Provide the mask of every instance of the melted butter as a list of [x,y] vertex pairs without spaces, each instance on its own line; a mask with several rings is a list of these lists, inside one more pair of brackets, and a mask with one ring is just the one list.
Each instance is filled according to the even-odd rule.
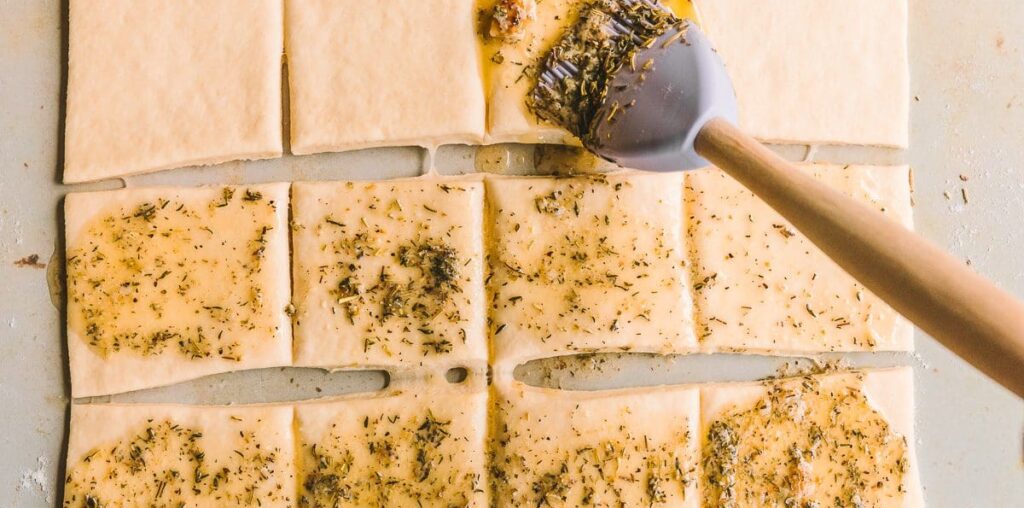
[[903,479],[908,467],[907,444],[904,438],[895,434],[880,414],[874,410],[860,388],[860,383],[851,381],[825,385],[820,378],[807,378],[769,383],[767,395],[752,405],[726,414],[709,424],[704,439],[703,467],[704,475],[704,505],[712,507],[754,506],[890,506],[904,495]]
[[537,172],[542,174],[561,175],[582,174],[598,172],[603,162],[591,152],[581,147],[558,145],[538,145],[536,148],[534,161]]
[[508,146],[504,144],[497,144],[478,147],[475,156],[475,169],[479,172],[495,174],[507,174],[512,165],[512,154]]
[[261,332],[271,338],[277,325],[274,311],[263,303],[262,262],[270,233],[275,223],[275,203],[254,191],[226,187],[216,199],[199,201],[174,199],[135,203],[103,214],[86,226],[82,234],[69,245],[67,265],[69,330],[88,343],[92,350],[103,356],[124,352],[145,356],[157,355],[169,350],[191,359],[213,357],[240,360],[240,346],[235,336],[237,332]]

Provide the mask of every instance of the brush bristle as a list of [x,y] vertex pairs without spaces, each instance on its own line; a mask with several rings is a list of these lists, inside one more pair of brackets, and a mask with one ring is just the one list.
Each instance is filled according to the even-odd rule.
[[637,51],[649,47],[670,28],[681,23],[669,10],[652,0],[593,0],[582,7],[577,23],[568,29],[544,58],[536,85],[527,98],[527,104],[539,118],[561,126],[587,143],[596,111],[603,103],[612,76],[632,59]]

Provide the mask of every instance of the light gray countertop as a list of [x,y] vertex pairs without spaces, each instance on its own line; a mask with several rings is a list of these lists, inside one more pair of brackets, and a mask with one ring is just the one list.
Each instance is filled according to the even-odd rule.
[[[51,302],[46,269],[16,267],[14,261],[36,253],[44,264],[61,245],[58,213],[67,191],[117,187],[117,181],[68,188],[59,184],[62,75],[62,6],[57,0],[0,0],[0,455],[0,507],[57,506],[68,404],[67,375],[61,315]],[[906,155],[914,170],[917,229],[1017,295],[1024,296],[1024,2],[1013,0],[910,0],[912,81],[911,149]],[[927,337],[919,334],[916,355],[847,355],[853,365],[912,365],[916,376],[918,454],[926,497],[931,507],[1018,507],[1024,498],[1024,402],[992,383]],[[422,153],[418,148],[401,148],[229,164],[205,170],[188,169],[133,178],[129,185],[180,182],[198,183],[374,177],[418,175]],[[384,376],[373,372],[331,374],[312,370],[272,369],[210,378],[126,397],[130,400],[222,403],[279,400],[375,389],[384,383]],[[787,359],[701,355],[671,359],[633,357],[613,359],[595,376],[572,377],[557,371],[546,381],[568,387],[590,388],[705,380],[750,379],[773,373]],[[442,168],[472,168],[472,148],[443,148],[437,163]],[[847,150],[817,149],[815,158],[851,162]],[[540,379],[544,369],[523,369],[526,379]],[[891,162],[903,154],[872,155]],[[386,173],[373,173],[374,168],[389,168]]]

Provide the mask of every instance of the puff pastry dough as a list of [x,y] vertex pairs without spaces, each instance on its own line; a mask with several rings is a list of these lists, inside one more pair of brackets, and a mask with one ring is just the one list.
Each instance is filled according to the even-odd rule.
[[72,183],[199,164],[212,164],[238,159],[258,159],[282,155],[281,101],[281,59],[283,40],[282,0],[71,0],[70,5],[69,51],[64,182]]
[[109,394],[157,386],[227,371],[291,364],[291,326],[286,310],[289,300],[288,184],[194,188],[133,188],[117,191],[69,194],[64,205],[67,249],[68,333],[72,395],[78,397]]
[[365,398],[353,397],[333,401],[301,403],[296,406],[299,464],[299,506],[487,507],[485,450],[487,411],[487,393],[485,388],[469,382],[461,385],[450,385],[441,380],[398,389],[383,395]]
[[498,506],[666,506],[697,507],[699,392],[696,388],[682,386],[596,392],[573,392],[531,387],[515,381],[498,379],[492,437],[492,483]]
[[489,252],[492,353],[497,364],[513,364],[540,357],[594,351],[681,352],[693,350],[692,309],[682,243],[682,175],[618,173],[568,178],[494,178],[487,181],[493,247]]
[[[687,174],[688,227],[692,253],[698,339],[702,350],[794,354],[833,351],[908,351],[913,349],[913,327],[891,308],[860,285],[774,211],[729,176],[714,168]],[[908,167],[839,166],[815,164],[802,166],[825,183],[883,212],[908,227],[912,227]]]
[[852,144],[906,147],[908,142],[909,106],[908,19],[907,0],[696,0],[703,27],[726,64],[738,97],[741,126],[754,136],[770,142],[821,144]]
[[296,365],[321,367],[430,366],[481,364],[487,362],[483,283],[483,185],[480,181],[418,179],[401,181],[365,183],[354,182],[295,183],[293,190],[293,246],[294,252]]
[[64,489],[64,506],[239,506],[293,506],[296,494],[292,406],[248,406],[234,407],[147,405],[84,405],[72,404],[67,456],[67,470]]
[[702,386],[701,391],[702,490],[704,506],[889,506],[912,507],[924,506],[914,451],[912,371],[908,368],[809,376],[773,381]]
[[475,0],[391,0],[386,2],[358,0],[287,0],[286,5],[286,41],[291,109],[291,151],[296,154],[347,150],[373,146],[426,145],[479,142],[484,136],[485,112],[480,58],[475,44]]

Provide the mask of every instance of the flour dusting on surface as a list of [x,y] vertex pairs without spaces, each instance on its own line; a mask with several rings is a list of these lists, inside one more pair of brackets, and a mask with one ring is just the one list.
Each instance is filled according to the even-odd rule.
[[17,491],[27,491],[38,492],[43,495],[48,503],[52,501],[52,493],[50,490],[51,482],[47,475],[46,471],[49,465],[48,460],[41,456],[37,458],[38,467],[35,469],[30,469],[23,472]]

